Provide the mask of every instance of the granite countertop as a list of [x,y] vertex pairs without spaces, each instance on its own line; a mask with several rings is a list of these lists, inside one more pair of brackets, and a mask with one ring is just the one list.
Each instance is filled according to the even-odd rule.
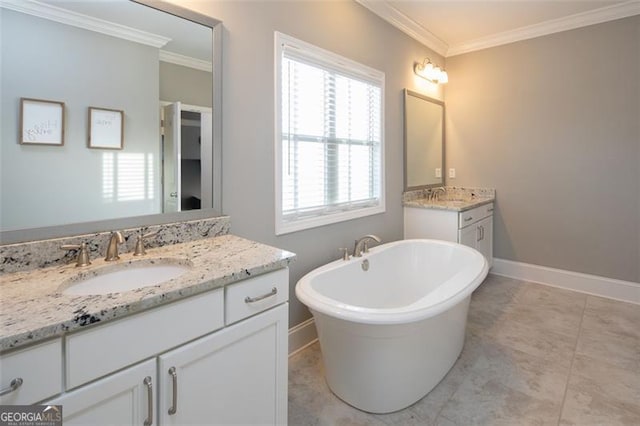
[[410,201],[404,201],[403,204],[406,207],[413,207],[429,209],[435,209],[455,211],[460,212],[472,209],[495,201],[495,197],[473,197],[468,199],[453,199],[429,200],[426,198],[415,199]]
[[[403,193],[403,206],[428,209],[433,209],[455,211],[460,212],[472,209],[495,201],[496,190],[492,188],[464,187],[447,186],[445,187],[422,189],[408,191]],[[437,191],[435,195],[437,196],[437,200],[428,200],[433,193],[433,191]]]
[[[0,276],[0,351],[16,348],[84,328],[90,325],[116,319],[163,304],[220,287],[253,276],[288,266],[295,257],[293,253],[231,235],[214,237],[149,249],[144,257],[134,258],[131,253],[122,253],[118,262],[106,262],[102,259],[93,259],[91,266],[78,268],[73,264],[49,267],[36,270],[10,273]],[[162,284],[119,293],[101,295],[79,296],[65,295],[60,292],[79,276],[90,277],[102,268],[113,268],[117,265],[140,265],[140,263],[176,263],[192,266],[186,273]]]

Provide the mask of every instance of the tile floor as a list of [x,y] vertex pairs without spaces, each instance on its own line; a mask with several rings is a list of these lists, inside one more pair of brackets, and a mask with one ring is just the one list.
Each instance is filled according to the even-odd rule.
[[362,412],[341,401],[330,392],[324,380],[320,348],[318,342],[289,359],[289,424],[293,426],[314,425],[439,425],[443,426],[492,425],[640,425],[640,306],[493,275],[489,275],[471,298],[465,346],[457,362],[441,382],[424,398],[402,411],[384,415],[375,415]]

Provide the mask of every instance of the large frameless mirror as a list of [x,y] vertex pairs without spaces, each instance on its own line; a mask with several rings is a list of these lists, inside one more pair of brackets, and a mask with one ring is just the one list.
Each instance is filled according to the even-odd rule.
[[108,229],[110,224],[134,226],[221,215],[221,136],[220,21],[165,2],[117,0],[85,2],[61,0],[1,2],[0,22],[2,45],[1,81],[2,97],[0,228],[2,243]]

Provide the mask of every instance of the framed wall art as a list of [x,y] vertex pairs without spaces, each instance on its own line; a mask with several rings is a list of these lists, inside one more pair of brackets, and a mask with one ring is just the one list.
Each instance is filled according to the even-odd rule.
[[103,108],[89,107],[89,136],[88,147],[100,149],[123,149],[124,118],[124,112],[121,110],[105,109]]
[[20,144],[48,145],[61,146],[64,144],[64,120],[65,104],[62,102],[36,99],[26,98],[21,98],[20,109]]

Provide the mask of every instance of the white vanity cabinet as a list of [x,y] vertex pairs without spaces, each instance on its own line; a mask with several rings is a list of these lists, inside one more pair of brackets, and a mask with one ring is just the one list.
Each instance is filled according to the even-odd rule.
[[494,203],[489,203],[461,212],[451,210],[409,207],[404,207],[404,239],[422,238],[437,239],[456,242],[475,248],[485,256],[490,267],[492,266],[493,256],[493,217]]
[[30,369],[36,369],[33,358],[51,357],[48,382],[52,382],[43,393],[28,393],[16,391],[7,403],[36,403],[57,393],[43,404],[62,405],[64,424],[75,425],[137,424],[158,425],[206,424],[211,425],[244,424],[287,424],[287,375],[288,269],[284,268],[213,290],[66,336],[64,354],[60,340],[1,356],[3,375],[23,374]]

